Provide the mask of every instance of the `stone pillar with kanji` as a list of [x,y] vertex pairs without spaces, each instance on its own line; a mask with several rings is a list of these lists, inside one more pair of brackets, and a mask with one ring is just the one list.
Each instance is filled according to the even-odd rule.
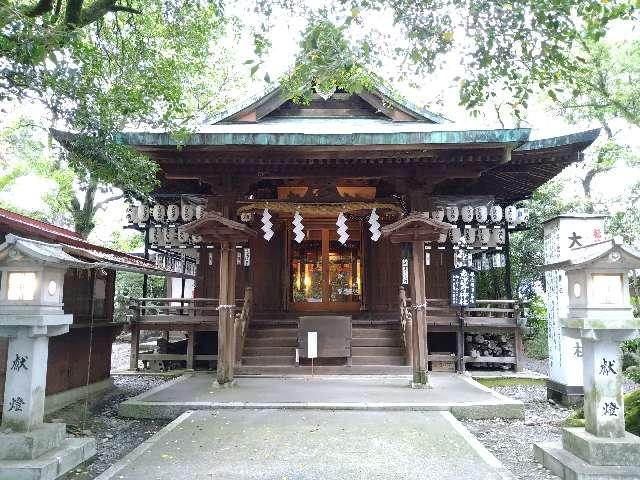
[[95,455],[96,447],[94,438],[67,438],[65,423],[44,423],[44,417],[49,337],[67,333],[74,317],[62,311],[62,293],[65,271],[69,268],[90,268],[91,264],[75,259],[64,252],[60,246],[7,235],[4,244],[0,245],[0,336],[9,339],[0,440],[0,478],[56,478]]
[[[547,397],[563,404],[574,405],[581,403],[583,394],[582,365],[583,348],[581,339],[568,337],[562,330],[560,319],[566,316],[568,305],[568,287],[565,272],[560,269],[547,269],[545,273],[545,296],[547,311],[549,358],[549,377],[547,381]],[[546,264],[553,264],[569,258],[574,250],[605,240],[604,222],[607,216],[587,214],[564,214],[547,220],[544,224],[544,259]]]
[[567,281],[567,313],[560,321],[564,335],[581,343],[584,392],[585,428],[563,428],[562,442],[552,442],[534,445],[536,459],[564,479],[585,478],[587,474],[603,478],[640,478],[640,438],[625,431],[622,365],[620,345],[623,341],[640,336],[640,319],[634,318],[630,300],[628,270],[640,268],[640,253],[623,244],[621,237],[590,244],[573,250],[569,258],[545,267],[564,271]]

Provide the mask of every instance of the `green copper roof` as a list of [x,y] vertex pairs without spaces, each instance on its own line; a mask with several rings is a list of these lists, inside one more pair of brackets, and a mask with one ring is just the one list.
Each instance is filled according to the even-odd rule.
[[346,122],[331,120],[322,122],[313,122],[315,127],[309,127],[309,122],[278,122],[250,124],[216,125],[210,126],[207,131],[194,133],[181,143],[166,132],[127,132],[119,134],[118,141],[127,145],[145,146],[223,146],[227,145],[264,146],[320,146],[379,145],[452,144],[484,144],[507,143],[522,144],[528,140],[531,129],[518,129],[460,130],[439,125],[419,123],[390,123],[366,125],[354,125],[354,121]]
[[588,145],[592,143],[598,136],[600,132],[600,128],[586,131],[549,138],[544,139],[532,140],[527,142],[516,149],[518,152],[538,150],[561,147],[567,145],[584,143]]

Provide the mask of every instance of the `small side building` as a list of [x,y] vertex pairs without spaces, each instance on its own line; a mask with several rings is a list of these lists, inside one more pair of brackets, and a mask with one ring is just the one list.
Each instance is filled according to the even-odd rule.
[[[68,333],[51,338],[49,349],[45,410],[51,411],[70,403],[90,392],[94,394],[109,388],[112,383],[110,376],[112,344],[116,336],[122,331],[123,324],[113,322],[116,271],[123,270],[149,274],[166,276],[169,272],[156,268],[154,263],[144,259],[87,242],[76,232],[43,222],[0,208],[0,244],[4,242],[7,234],[13,234],[21,237],[62,245],[65,252],[82,260],[96,263],[96,268],[85,270],[71,268],[66,271],[64,282],[65,286],[63,300],[65,313],[73,314],[73,322]],[[7,364],[7,339],[0,337],[0,398],[2,398]]]

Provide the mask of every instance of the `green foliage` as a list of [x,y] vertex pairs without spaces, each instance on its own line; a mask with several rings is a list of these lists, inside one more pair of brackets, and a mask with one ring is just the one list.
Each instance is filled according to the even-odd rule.
[[[140,126],[167,129],[180,139],[199,119],[215,112],[226,99],[221,86],[234,81],[227,66],[229,53],[214,45],[225,32],[226,24],[218,5],[213,2],[158,0],[128,0],[124,6],[111,0],[89,2],[63,1],[57,2],[11,0],[0,5],[0,100],[40,103],[47,111],[43,122],[74,134],[53,133],[67,150],[58,154],[59,167],[49,170],[62,188],[46,201],[72,218],[76,230],[86,237],[94,226],[93,219],[97,210],[110,200],[125,197],[145,198],[157,186],[155,162],[118,142],[118,133],[127,127]],[[10,183],[16,175],[2,175],[0,182]],[[75,181],[83,198],[77,198],[71,186]],[[97,192],[109,198],[96,201]],[[73,180],[64,169],[69,169],[75,174]],[[112,189],[122,189],[122,195]]]
[[529,332],[525,337],[524,341],[526,350],[528,355],[533,358],[542,359],[548,358],[548,339],[547,310],[543,299],[538,294],[528,302],[526,312],[527,327],[529,328]]
[[[126,272],[117,272],[116,276],[115,291],[114,318],[114,322],[127,322],[126,316],[130,313],[128,309],[130,298],[139,298],[143,296],[143,275],[138,273]],[[148,289],[147,296],[162,298],[166,296],[166,286],[164,277],[158,277],[150,276],[148,279]]]
[[543,221],[557,215],[571,211],[574,207],[575,203],[565,203],[562,198],[563,183],[556,179],[545,184],[534,192],[531,199],[523,202],[523,206],[528,207],[530,211],[529,229],[523,231],[510,234],[510,250],[512,265],[512,282],[514,294],[530,299],[535,293],[535,286],[540,284],[544,281],[543,274],[540,268],[544,263],[544,257],[543,242],[544,238]]
[[636,390],[624,396],[625,408],[625,423],[627,431],[635,435],[640,435],[640,389],[636,389]]
[[[545,92],[554,100],[571,84],[581,61],[572,54],[578,47],[588,42],[596,42],[603,38],[610,23],[616,19],[635,20],[638,14],[636,0],[560,0],[549,2],[534,0],[520,0],[516,2],[497,2],[490,0],[395,0],[391,2],[380,0],[341,0],[329,3],[335,7],[330,13],[346,15],[349,31],[341,34],[349,39],[350,51],[393,55],[400,65],[398,77],[421,76],[446,68],[451,52],[461,52],[460,103],[474,113],[479,113],[479,107],[495,98],[498,92],[507,92],[513,111],[518,115],[526,109],[534,89]],[[310,18],[308,33],[313,34],[313,26],[318,20],[317,4],[300,0],[255,0],[266,14],[272,13],[274,4]],[[375,30],[376,18],[392,18],[395,37],[389,32],[390,24]],[[371,56],[369,66],[377,61],[377,56]]]
[[634,365],[627,368],[624,373],[628,378],[639,384],[640,384],[640,365]]
[[567,427],[580,427],[584,428],[585,424],[584,413],[584,408],[578,408],[572,412],[570,416],[566,419],[564,425]]
[[303,33],[303,39],[300,46],[301,50],[296,60],[295,67],[281,79],[281,85],[286,95],[291,96],[294,101],[304,103],[310,101],[312,95],[315,91],[329,94],[339,89],[352,93],[366,89],[371,89],[373,81],[373,75],[361,66],[366,63],[370,52],[364,43],[359,50],[354,49],[344,34],[353,17],[347,17],[347,21],[340,25],[335,24],[326,18],[328,13],[322,10],[319,14],[311,16],[308,27]]

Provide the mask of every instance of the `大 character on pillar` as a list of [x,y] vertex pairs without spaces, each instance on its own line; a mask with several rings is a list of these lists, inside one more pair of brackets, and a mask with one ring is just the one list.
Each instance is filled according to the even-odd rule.
[[620,237],[574,249],[570,258],[547,266],[548,269],[560,269],[565,272],[568,284],[567,314],[560,321],[564,335],[581,342],[581,357],[583,368],[585,428],[564,428],[561,446],[551,443],[536,445],[534,450],[538,460],[565,478],[576,478],[576,472],[583,471],[587,472],[605,466],[610,474],[615,471],[615,478],[640,478],[640,438],[625,431],[623,385],[620,343],[640,335],[640,319],[634,318],[630,300],[628,271],[640,268],[640,253],[624,245]]

